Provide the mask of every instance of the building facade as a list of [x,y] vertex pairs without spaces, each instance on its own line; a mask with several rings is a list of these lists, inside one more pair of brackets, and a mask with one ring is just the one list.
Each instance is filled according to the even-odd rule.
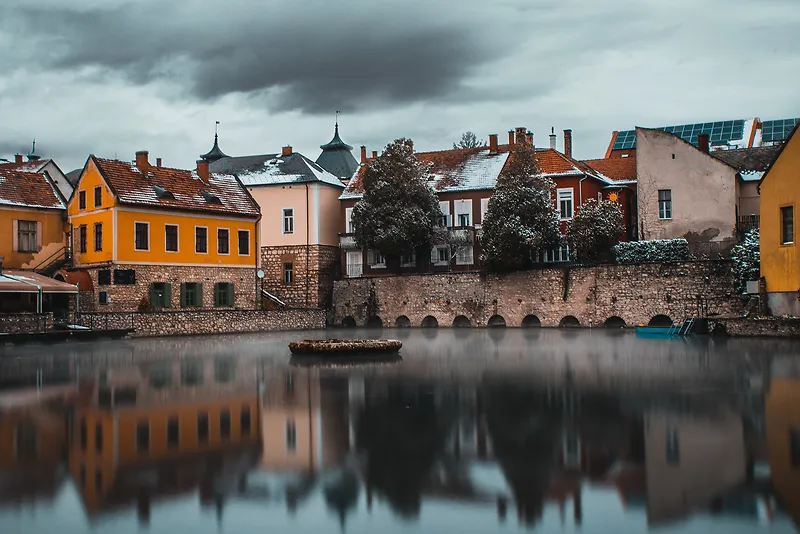
[[256,271],[260,262],[257,247],[260,214],[258,206],[239,181],[234,176],[209,173],[207,161],[199,161],[196,171],[174,169],[150,164],[147,151],[140,151],[134,163],[89,156],[68,206],[71,229],[74,268],[91,274],[94,299],[91,303],[81,302],[84,310],[117,311],[143,311],[188,308],[222,308],[253,309],[258,303]]
[[795,220],[800,200],[800,188],[798,184],[798,173],[800,173],[800,136],[797,132],[799,127],[795,126],[793,131],[762,179],[759,186],[761,203],[760,242],[761,274],[766,284],[767,304],[773,315],[787,315],[800,316],[800,252],[797,245],[797,233]]

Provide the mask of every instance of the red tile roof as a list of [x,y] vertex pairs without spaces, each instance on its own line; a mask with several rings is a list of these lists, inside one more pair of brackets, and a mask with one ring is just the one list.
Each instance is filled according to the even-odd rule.
[[[204,183],[194,171],[162,167],[150,166],[147,177],[132,163],[123,161],[98,158],[92,155],[90,159],[94,162],[121,204],[146,206],[170,209],[210,212],[236,216],[258,217],[260,213],[259,207],[236,177],[223,174],[209,174],[209,184]],[[155,185],[172,193],[175,199],[159,197],[156,192]],[[220,200],[219,204],[208,202],[202,192],[211,194]]]
[[610,180],[619,181],[636,181],[636,154],[625,158],[615,158],[588,160],[582,162],[587,165]]
[[45,175],[34,172],[24,172],[0,166],[0,205],[6,205],[39,208],[66,209],[64,201],[54,186]]
[[39,172],[52,160],[46,159],[41,160],[0,163],[0,169],[5,169],[16,170],[24,172]]

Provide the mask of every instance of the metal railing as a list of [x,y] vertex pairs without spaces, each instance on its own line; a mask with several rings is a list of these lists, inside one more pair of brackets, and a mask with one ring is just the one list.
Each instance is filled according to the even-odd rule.
[[350,233],[345,233],[340,235],[339,242],[340,244],[340,248],[347,249],[356,249],[358,248],[354,234]]
[[760,215],[753,214],[749,215],[739,216],[737,222],[737,233],[743,234],[753,229],[759,229],[760,221]]
[[346,264],[346,274],[348,278],[357,278],[363,276],[363,264]]
[[39,264],[31,268],[33,271],[39,273],[45,272],[49,269],[55,266],[60,267],[59,263],[65,263],[69,261],[69,251],[67,246],[63,246],[52,254],[38,263]]

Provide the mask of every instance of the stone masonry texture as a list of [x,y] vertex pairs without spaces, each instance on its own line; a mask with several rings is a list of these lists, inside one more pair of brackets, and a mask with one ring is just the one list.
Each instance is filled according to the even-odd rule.
[[320,329],[325,327],[325,311],[320,309],[307,310],[280,310],[276,311],[256,310],[186,310],[140,313],[83,313],[82,324],[105,329],[127,329],[133,327],[135,331],[131,337],[143,337],[185,335],[238,333],[288,330]]
[[30,313],[12,313],[10,314],[0,314],[0,333],[22,333],[48,330],[53,324],[53,313],[38,314]]
[[[304,246],[270,246],[261,248],[261,267],[266,275],[262,283],[265,289],[283,301],[289,308],[306,308],[329,307],[334,283],[338,273],[339,248],[334,246],[314,245]],[[284,284],[284,266],[288,263],[292,263],[292,284]],[[305,260],[308,253],[308,262]]]
[[457,316],[467,316],[472,326],[486,326],[491,316],[500,315],[508,326],[520,326],[527,315],[535,315],[543,326],[558,326],[564,317],[573,316],[584,326],[600,326],[611,317],[621,317],[628,326],[648,323],[655,315],[667,315],[676,323],[695,314],[699,301],[706,303],[709,315],[740,315],[744,303],[735,295],[730,263],[725,261],[701,261],[697,262],[540,269],[501,275],[483,275],[476,273],[360,278],[347,279],[335,282],[333,323],[339,325],[348,317],[354,319],[357,325],[365,325],[371,316],[379,317],[384,326],[394,326],[398,317],[407,316],[411,326],[420,326],[426,316],[436,317],[439,327],[450,327]]

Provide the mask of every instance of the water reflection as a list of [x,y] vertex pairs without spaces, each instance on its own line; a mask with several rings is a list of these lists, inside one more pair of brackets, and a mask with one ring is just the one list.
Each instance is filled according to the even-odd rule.
[[[404,531],[439,532],[446,528],[490,530],[539,527],[587,532],[642,531],[678,524],[682,531],[705,532],[715,525],[745,531],[792,531],[800,519],[800,360],[792,356],[799,344],[779,341],[645,341],[623,333],[500,330],[408,330],[401,362],[344,367],[306,367],[290,365],[285,343],[293,334],[134,341],[0,349],[0,526],[4,532],[50,531],[71,523],[75,532],[172,531],[177,523],[201,532],[256,530],[264,521],[294,518],[283,531],[373,530],[390,524]],[[80,501],[82,520],[58,504],[73,492]]]

